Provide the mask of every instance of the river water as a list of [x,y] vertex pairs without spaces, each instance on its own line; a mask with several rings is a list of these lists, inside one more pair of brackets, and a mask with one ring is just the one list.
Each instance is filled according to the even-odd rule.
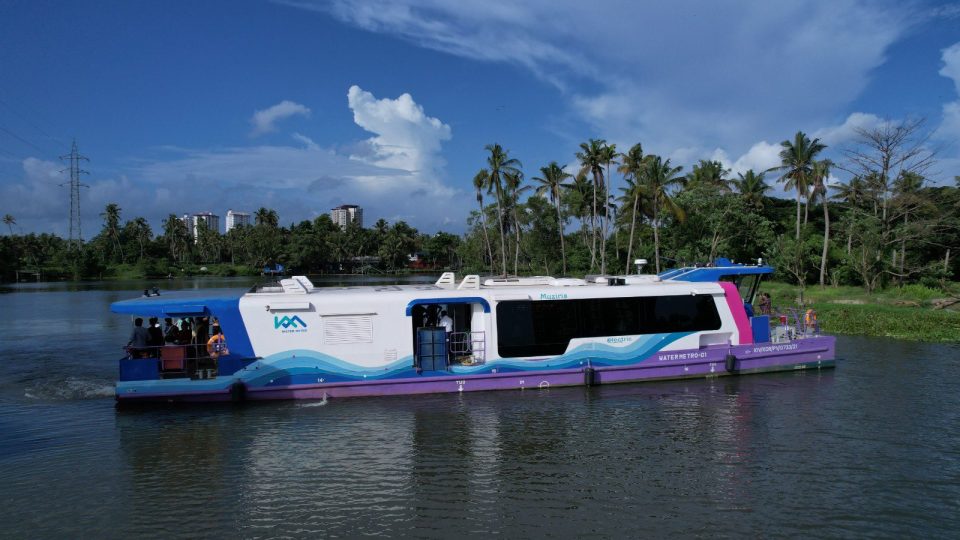
[[[800,537],[957,537],[960,532],[960,350],[958,346],[841,336],[837,348],[843,359],[835,370],[599,387],[348,400],[116,410],[112,396],[117,358],[129,332],[130,319],[108,313],[109,302],[140,295],[144,282],[16,285],[0,291],[0,537],[23,538],[124,537],[159,538],[233,537],[256,538],[391,536],[416,537]],[[173,288],[248,287],[245,280],[195,280],[162,284]]]

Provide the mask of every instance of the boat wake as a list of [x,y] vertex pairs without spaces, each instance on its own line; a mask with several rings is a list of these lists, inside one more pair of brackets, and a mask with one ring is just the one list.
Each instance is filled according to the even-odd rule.
[[59,379],[39,381],[25,389],[24,396],[29,399],[52,401],[60,401],[94,399],[99,399],[114,396],[115,388],[112,382],[100,379],[85,379],[77,377],[66,377]]
[[325,406],[329,403],[325,394],[321,401],[316,401],[301,403],[297,406],[301,408],[316,407],[320,407]]

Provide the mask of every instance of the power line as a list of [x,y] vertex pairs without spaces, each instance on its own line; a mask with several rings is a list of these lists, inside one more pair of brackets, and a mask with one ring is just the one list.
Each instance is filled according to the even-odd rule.
[[[80,183],[80,175],[90,173],[79,168],[79,161],[84,160],[89,162],[88,158],[79,154],[76,140],[74,140],[72,146],[70,154],[59,157],[62,160],[69,160],[69,168],[61,171],[70,170],[70,182],[69,180],[71,202],[70,209],[70,225],[69,229],[70,233],[68,249],[72,250],[75,246],[78,250],[82,244],[82,236],[80,214],[80,187],[85,187],[89,188],[89,185]],[[60,185],[63,186],[68,184],[66,183]]]
[[30,146],[42,153],[46,153],[47,151],[41,148],[37,145],[27,140],[7,129],[0,126],[0,130],[8,134],[21,142]]
[[0,99],[0,105],[4,106],[46,137],[53,141],[64,142],[59,138],[51,135],[45,130],[29,118],[22,112],[2,99]]

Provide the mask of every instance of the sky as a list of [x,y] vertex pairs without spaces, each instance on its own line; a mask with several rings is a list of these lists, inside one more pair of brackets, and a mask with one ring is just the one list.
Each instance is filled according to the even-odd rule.
[[104,205],[119,203],[123,219],[145,216],[158,234],[168,214],[276,209],[283,225],[314,218],[343,203],[363,206],[365,223],[404,220],[424,232],[464,232],[468,213],[477,205],[471,179],[485,163],[485,145],[499,143],[521,162],[528,179],[553,160],[573,171],[579,143],[601,137],[624,151],[637,142],[688,170],[700,159],[719,159],[735,173],[776,166],[780,142],[801,130],[829,145],[825,155],[836,160],[855,142],[856,128],[922,117],[940,161],[929,173],[931,183],[951,184],[960,171],[960,4],[925,1],[677,1],[667,2],[540,0],[407,0],[325,1],[93,2],[0,0],[0,213],[16,218],[15,232],[68,233],[70,207],[64,156],[74,140],[85,157],[81,204],[83,235],[88,239],[100,230]]

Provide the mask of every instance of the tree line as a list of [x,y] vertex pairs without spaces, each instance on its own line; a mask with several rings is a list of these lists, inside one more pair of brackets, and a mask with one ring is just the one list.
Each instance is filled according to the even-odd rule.
[[268,267],[283,265],[286,271],[301,273],[327,273],[384,272],[408,269],[410,255],[422,256],[422,266],[433,268],[460,266],[457,250],[460,240],[456,235],[441,232],[433,235],[422,234],[402,220],[391,224],[380,218],[370,229],[351,223],[343,230],[326,215],[286,226],[280,226],[277,211],[262,207],[254,213],[254,224],[234,227],[225,234],[207,228],[202,221],[198,223],[196,234],[183,220],[172,214],[163,221],[161,233],[155,234],[146,219],[139,217],[123,221],[121,207],[111,202],[101,214],[102,228],[96,236],[78,247],[53,234],[13,235],[15,217],[8,215],[4,218],[11,234],[0,239],[0,272],[6,280],[21,274],[39,275],[43,278],[159,277],[201,274],[207,272],[220,275],[256,274]]
[[[748,170],[734,175],[718,161],[700,160],[687,171],[667,158],[645,152],[640,142],[622,152],[601,138],[581,143],[572,168],[553,161],[536,169],[529,179],[520,160],[498,143],[485,147],[485,164],[473,177],[471,195],[477,200],[462,237],[448,233],[423,234],[401,220],[392,225],[381,219],[368,229],[354,223],[341,230],[327,215],[282,227],[276,211],[263,207],[254,214],[254,223],[222,234],[200,226],[196,235],[175,215],[168,216],[157,235],[143,217],[123,220],[121,207],[111,203],[104,208],[100,233],[78,247],[53,234],[14,235],[14,216],[3,218],[11,233],[0,240],[0,274],[11,280],[18,271],[39,272],[49,277],[163,276],[197,272],[203,264],[222,274],[253,273],[276,262],[297,273],[348,273],[360,271],[400,271],[410,268],[410,254],[421,254],[420,267],[475,273],[575,275],[632,272],[635,258],[649,259],[651,270],[709,262],[722,255],[742,263],[762,259],[776,267],[780,278],[800,284],[855,284],[869,290],[918,281],[930,285],[960,278],[960,186],[932,186],[927,177],[935,162],[921,121],[910,120],[857,131],[857,142],[839,152],[836,162],[823,158],[826,145],[800,131],[780,144],[779,165],[763,171]],[[769,196],[778,181],[793,200]],[[830,182],[838,174],[850,178],[845,183]]]
[[[803,285],[859,285],[871,291],[884,286],[918,282],[934,285],[960,277],[957,252],[960,247],[960,177],[955,177],[956,186],[933,186],[926,176],[936,164],[922,120],[908,120],[857,130],[856,142],[840,151],[837,161],[822,158],[827,145],[801,131],[780,143],[779,164],[763,171],[749,170],[734,175],[718,161],[700,160],[687,172],[667,158],[645,152],[639,142],[623,152],[600,138],[583,142],[570,171],[555,161],[541,167],[528,184],[521,162],[498,143],[486,146],[486,165],[472,177],[477,208],[471,212],[460,252],[468,270],[494,274],[553,273],[567,274],[631,272],[635,258],[647,259],[656,273],[667,267],[708,263],[721,256],[748,263],[761,259],[775,266],[781,279]],[[781,182],[784,190],[795,194],[792,201],[770,196],[774,182]],[[830,182],[835,173],[849,177],[848,182]],[[521,203],[522,194],[533,194]]]

